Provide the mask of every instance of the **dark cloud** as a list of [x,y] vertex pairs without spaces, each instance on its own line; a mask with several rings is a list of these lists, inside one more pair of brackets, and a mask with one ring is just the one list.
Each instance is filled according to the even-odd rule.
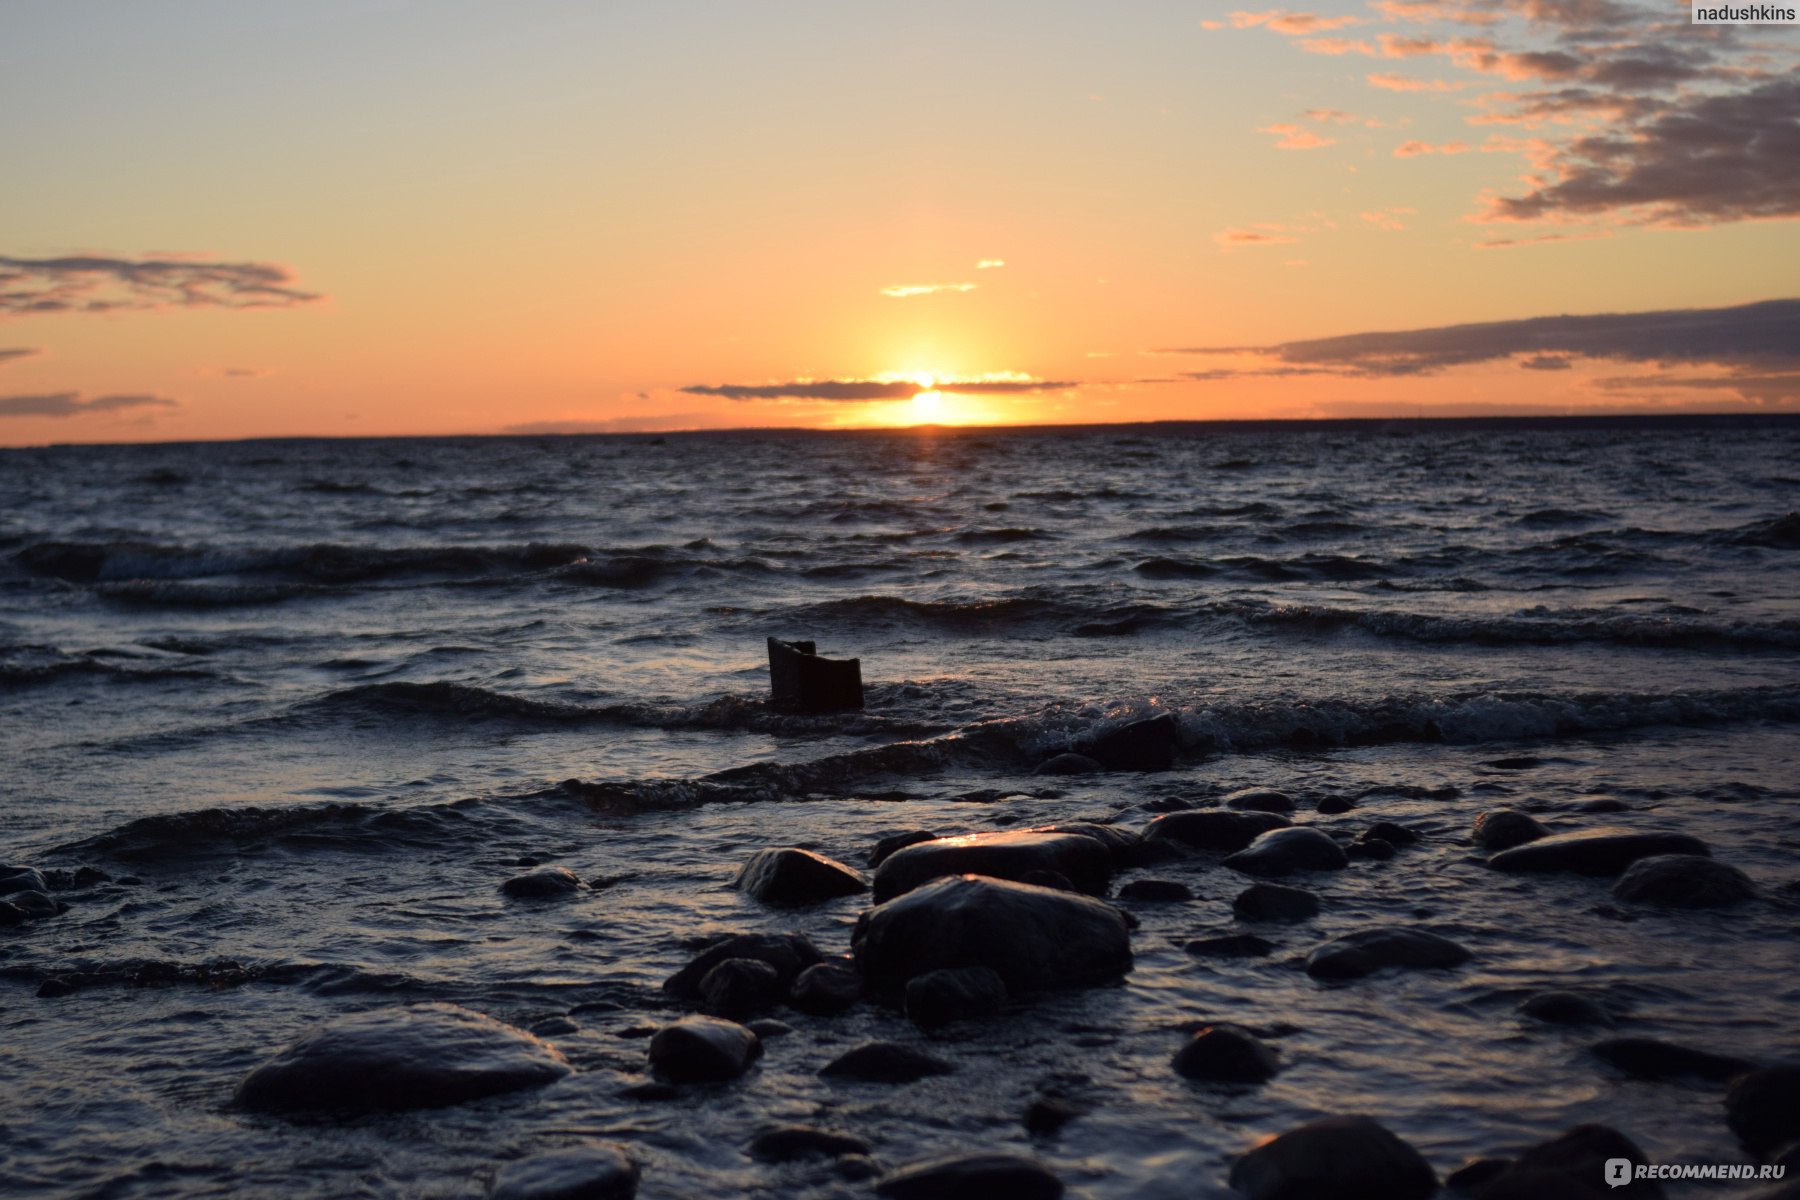
[[1573,364],[1571,358],[1555,355],[1538,355],[1521,360],[1518,365],[1522,368],[1537,371],[1558,371],[1572,369]]
[[704,413],[669,413],[618,417],[592,420],[558,420],[523,423],[503,427],[500,432],[511,435],[562,435],[652,432],[716,427],[716,419]]
[[1527,221],[1622,214],[1642,220],[1689,225],[1762,218],[1800,218],[1800,79],[1788,77],[1763,82],[1744,91],[1693,98],[1632,125],[1572,140],[1550,160],[1555,179],[1521,196],[1496,199],[1489,219]]
[[83,400],[76,391],[44,394],[0,397],[0,417],[40,417],[65,418],[97,413],[114,412],[138,408],[168,408],[179,407],[175,400],[146,394],[114,394]]
[[1800,299],[1781,299],[1727,308],[1577,316],[1555,316],[1404,331],[1362,333],[1259,347],[1192,348],[1177,353],[1231,354],[1260,353],[1276,360],[1275,365],[1247,369],[1243,374],[1267,374],[1298,370],[1354,377],[1425,376],[1447,368],[1529,355],[1524,365],[1546,370],[1545,361],[1566,356],[1638,363],[1724,365],[1761,370],[1800,370]]
[[841,380],[812,381],[804,380],[762,385],[693,385],[679,389],[682,393],[721,397],[735,401],[797,399],[843,402],[864,402],[908,400],[922,391],[933,390],[941,393],[1002,395],[1032,393],[1076,387],[1076,383],[1064,381],[1007,380],[939,381],[929,389],[915,381]]
[[275,264],[243,262],[218,262],[176,257],[135,259],[89,256],[34,259],[0,256],[0,315],[16,316],[187,307],[255,308],[292,306],[320,299],[320,294],[295,289],[289,269]]
[[41,352],[35,348],[21,347],[19,348],[0,348],[0,365],[22,358],[32,356]]

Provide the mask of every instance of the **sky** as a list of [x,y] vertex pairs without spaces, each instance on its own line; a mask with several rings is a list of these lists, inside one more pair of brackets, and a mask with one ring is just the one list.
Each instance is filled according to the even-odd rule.
[[1684,4],[1643,0],[1338,0],[1305,10],[1192,3],[855,2],[323,0],[295,3],[7,0],[0,26],[0,445],[260,437],[648,431],[726,427],[1099,422],[1186,419],[1800,410],[1800,26],[1694,26]]

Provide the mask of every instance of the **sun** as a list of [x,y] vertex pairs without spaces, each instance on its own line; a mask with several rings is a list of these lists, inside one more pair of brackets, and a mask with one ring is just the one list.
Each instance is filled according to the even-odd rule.
[[935,422],[943,416],[945,398],[942,393],[931,389],[927,383],[927,390],[923,390],[914,395],[911,401],[912,417],[919,422]]

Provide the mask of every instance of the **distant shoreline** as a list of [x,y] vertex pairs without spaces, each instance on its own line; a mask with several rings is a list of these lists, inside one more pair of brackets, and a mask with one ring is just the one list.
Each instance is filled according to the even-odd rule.
[[660,439],[771,437],[816,438],[919,436],[998,436],[1076,434],[1197,434],[1212,430],[1223,432],[1363,432],[1378,430],[1450,429],[1512,431],[1542,429],[1720,429],[1765,426],[1800,429],[1799,412],[1750,413],[1607,414],[1308,418],[1261,418],[1092,423],[977,425],[930,425],[835,428],[788,426],[754,426],[658,431],[344,435],[306,435],[130,442],[49,442],[0,448],[0,452],[52,449],[159,447],[284,443],[474,441],[517,442],[583,439],[645,443]]

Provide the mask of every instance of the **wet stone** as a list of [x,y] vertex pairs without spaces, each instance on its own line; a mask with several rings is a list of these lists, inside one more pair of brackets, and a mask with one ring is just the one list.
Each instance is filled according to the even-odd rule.
[[1247,848],[1259,835],[1290,825],[1289,821],[1279,814],[1215,810],[1200,810],[1164,814],[1151,821],[1143,834],[1147,842],[1162,840],[1174,841],[1199,850],[1233,852]]
[[909,1083],[927,1077],[951,1073],[955,1069],[952,1065],[929,1054],[895,1043],[877,1041],[863,1044],[836,1058],[818,1072],[823,1077],[869,1082],[892,1083]]
[[1760,1158],[1769,1159],[1784,1147],[1800,1141],[1800,1066],[1789,1065],[1760,1069],[1746,1073],[1732,1084],[1725,1101],[1727,1123],[1745,1147]]
[[6,927],[22,925],[31,919],[25,910],[7,900],[0,900],[0,927]]
[[932,971],[912,978],[905,986],[905,1012],[907,1017],[922,1028],[934,1029],[958,1020],[978,1019],[997,1015],[1004,1007],[1007,997],[1006,985],[999,975],[990,968],[977,966]]
[[810,966],[795,979],[788,997],[789,1004],[799,1011],[814,1015],[830,1015],[842,1012],[853,1006],[863,995],[862,977],[848,964],[839,959]]
[[1193,900],[1194,894],[1187,885],[1176,881],[1152,878],[1131,880],[1118,890],[1119,899],[1147,902],[1176,902]]
[[628,1200],[635,1195],[639,1180],[639,1167],[623,1147],[612,1144],[595,1144],[533,1156],[504,1166],[496,1175],[490,1200]]
[[1388,966],[1419,969],[1455,967],[1470,960],[1470,952],[1460,944],[1424,930],[1405,928],[1382,927],[1355,932],[1335,939],[1313,951],[1306,962],[1307,973],[1317,978],[1329,980],[1358,979]]
[[876,1186],[876,1194],[890,1200],[1056,1200],[1063,1195],[1063,1185],[1058,1178],[1032,1159],[1000,1153],[981,1153],[933,1159],[909,1165],[882,1179]]
[[1187,953],[1202,957],[1267,957],[1275,948],[1275,944],[1257,936],[1240,934],[1194,939],[1187,942],[1183,948]]
[[29,919],[41,919],[56,916],[61,910],[58,904],[47,894],[37,891],[19,891],[6,896],[6,902],[21,912]]
[[1690,1048],[1649,1038],[1614,1038],[1596,1044],[1590,1049],[1594,1055],[1610,1065],[1635,1077],[1655,1079],[1688,1076],[1722,1082],[1753,1070],[1755,1064],[1743,1059]]
[[1520,1013],[1553,1024],[1612,1026],[1613,1018],[1606,1008],[1592,998],[1570,991],[1550,991],[1531,996],[1520,1006]]
[[1421,839],[1421,835],[1415,830],[1391,821],[1377,821],[1362,831],[1358,836],[1357,841],[1381,840],[1397,848],[1417,844]]
[[1704,842],[1687,835],[1662,832],[1642,832],[1616,827],[1600,827],[1547,836],[1496,854],[1488,865],[1505,872],[1569,872],[1598,876],[1616,876],[1640,859],[1661,855],[1709,855]]
[[1208,1026],[1198,1031],[1177,1051],[1172,1060],[1173,1069],[1185,1078],[1202,1081],[1232,1083],[1259,1083],[1273,1076],[1279,1068],[1275,1052],[1248,1031],[1233,1025],[1222,1024]]
[[810,1158],[837,1158],[849,1155],[868,1155],[871,1151],[870,1143],[849,1134],[807,1126],[783,1126],[762,1132],[753,1139],[748,1148],[751,1156],[762,1162],[781,1163]]
[[880,905],[933,879],[961,874],[975,874],[1021,882],[1034,872],[1050,872],[1068,879],[1074,888],[1089,895],[1103,895],[1111,879],[1112,858],[1103,842],[1082,834],[1032,829],[990,833],[977,833],[922,842],[896,851],[883,861],[874,878],[874,900]]
[[1584,1124],[1573,1127],[1562,1135],[1525,1149],[1479,1193],[1483,1200],[1557,1200],[1561,1197],[1587,1195],[1617,1197],[1621,1200],[1656,1200],[1664,1195],[1659,1183],[1646,1179],[1615,1188],[1601,1185],[1608,1160],[1622,1158],[1638,1163],[1648,1161],[1645,1152],[1621,1132],[1599,1124]]
[[896,851],[915,844],[935,840],[936,834],[928,831],[916,830],[887,836],[879,839],[866,858],[871,869],[877,867],[889,856]]
[[546,1084],[571,1073],[561,1055],[538,1039],[479,1013],[448,1004],[427,1004],[409,1007],[378,1009],[338,1018],[313,1030],[252,1072],[237,1089],[235,1104],[251,1111],[351,1110],[359,1111],[433,1108]]
[[648,1052],[650,1066],[674,1082],[713,1082],[734,1079],[745,1073],[762,1053],[761,1040],[752,1030],[730,1021],[706,1016],[690,1016],[663,1028],[650,1041]]
[[1613,895],[1623,902],[1694,908],[1733,906],[1755,899],[1758,891],[1753,882],[1739,869],[1706,856],[1692,855],[1661,855],[1640,859],[1630,865],[1614,886]]
[[809,905],[868,891],[869,883],[862,874],[841,863],[811,851],[795,848],[772,848],[759,851],[746,862],[736,878],[734,886],[764,903],[785,906]]
[[1288,1131],[1244,1154],[1232,1167],[1229,1178],[1231,1186],[1252,1200],[1425,1200],[1437,1190],[1436,1175],[1416,1150],[1366,1115],[1322,1118]]
[[48,892],[48,885],[42,873],[33,868],[18,866],[0,867],[0,897],[25,891]]
[[1242,892],[1233,900],[1233,911],[1239,919],[1248,921],[1295,922],[1312,918],[1320,912],[1320,900],[1314,893],[1303,889],[1262,882],[1257,882]]
[[1360,839],[1353,842],[1345,849],[1347,859],[1361,861],[1388,861],[1395,857],[1397,851],[1394,845],[1380,839]]
[[1343,869],[1347,864],[1347,854],[1333,839],[1320,830],[1309,827],[1291,827],[1272,830],[1257,837],[1248,847],[1226,858],[1222,865],[1246,874],[1261,876],[1279,876],[1302,871]]
[[1229,810],[1270,812],[1285,815],[1293,812],[1296,806],[1291,798],[1284,793],[1271,789],[1246,788],[1230,793],[1221,798],[1222,807]]
[[729,958],[753,958],[773,966],[785,985],[789,986],[805,967],[821,962],[823,956],[808,938],[798,933],[744,934],[730,936],[715,942],[664,983],[663,988],[672,995],[688,999],[699,999],[701,982],[715,966]]
[[1323,815],[1338,815],[1351,811],[1356,807],[1354,801],[1346,797],[1334,796],[1328,796],[1319,800],[1316,806],[1316,811]]
[[533,1036],[544,1038],[568,1036],[579,1032],[581,1027],[575,1021],[563,1016],[557,1016],[538,1021],[529,1028]]
[[779,1002],[786,992],[778,971],[766,962],[750,958],[731,958],[720,962],[707,973],[700,985],[701,1006],[706,1013],[739,1021],[764,1011]]
[[1073,748],[1075,752],[1088,756],[1110,771],[1153,772],[1166,771],[1172,767],[1179,742],[1179,727],[1174,714],[1165,713],[1156,717],[1133,722],[1084,740]]
[[581,887],[581,881],[572,871],[562,867],[546,867],[539,870],[510,878],[501,884],[501,890],[509,897],[523,899],[551,899],[574,895]]
[[747,1022],[746,1027],[764,1041],[787,1036],[795,1032],[792,1026],[780,1020],[771,1018],[764,1018]]
[[1473,837],[1476,844],[1492,854],[1550,836],[1550,830],[1528,814],[1512,810],[1496,810],[1478,815],[1474,822]]
[[1084,754],[1065,752],[1056,755],[1046,760],[1037,767],[1033,774],[1052,776],[1064,776],[1093,774],[1102,772],[1106,769],[1099,761]]

